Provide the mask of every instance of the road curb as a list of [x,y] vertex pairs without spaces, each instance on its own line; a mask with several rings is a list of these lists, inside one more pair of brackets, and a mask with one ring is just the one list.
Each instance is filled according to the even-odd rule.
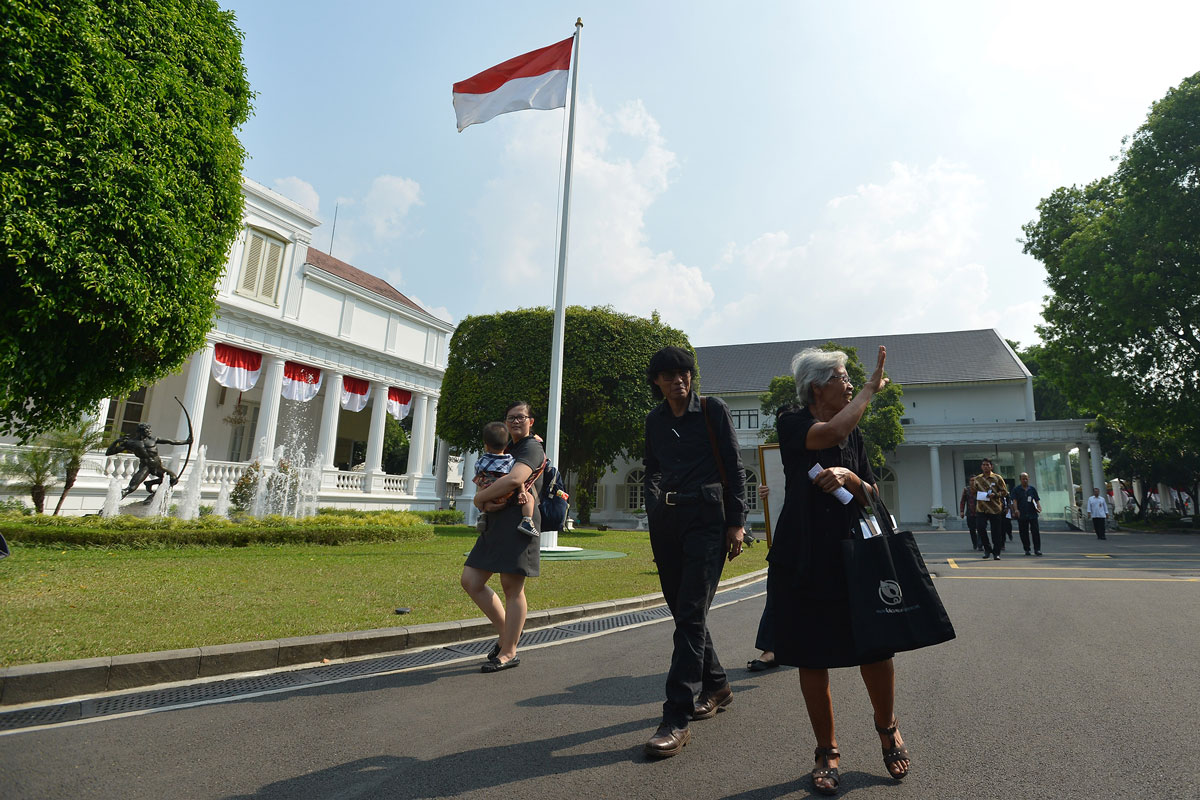
[[[495,635],[486,617],[455,621],[199,647],[185,649],[13,666],[0,670],[0,707],[47,701],[241,673],[314,665],[336,660],[369,657],[473,640]],[[530,612],[526,624],[527,631],[553,627],[562,623],[666,605],[660,593]],[[766,568],[720,582],[718,592],[736,588],[766,578]]]

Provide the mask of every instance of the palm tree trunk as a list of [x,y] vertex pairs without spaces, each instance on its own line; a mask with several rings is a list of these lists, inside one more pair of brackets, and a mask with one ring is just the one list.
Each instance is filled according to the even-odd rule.
[[64,487],[56,505],[53,515],[56,516],[59,514],[65,498],[70,489],[73,487],[80,469],[79,467],[66,468]]
[[32,486],[30,492],[37,514],[44,514],[44,505],[46,490],[45,486]]

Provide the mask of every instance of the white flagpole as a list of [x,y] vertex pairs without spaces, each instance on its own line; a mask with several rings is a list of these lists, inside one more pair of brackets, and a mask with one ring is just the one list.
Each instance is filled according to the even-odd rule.
[[[576,102],[576,94],[582,22],[578,17],[576,24],[568,124],[562,216],[555,295],[555,302],[547,426],[546,452],[553,464],[559,467],[560,427],[565,321],[565,295],[569,221],[569,206],[571,185]],[[543,532],[541,536],[541,549],[557,547],[557,532]]]

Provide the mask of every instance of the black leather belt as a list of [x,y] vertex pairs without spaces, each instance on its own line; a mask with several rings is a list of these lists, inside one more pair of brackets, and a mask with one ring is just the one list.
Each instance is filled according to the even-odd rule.
[[669,491],[664,494],[663,501],[667,506],[674,506],[698,504],[702,502],[702,498],[699,493],[691,492],[681,492]]

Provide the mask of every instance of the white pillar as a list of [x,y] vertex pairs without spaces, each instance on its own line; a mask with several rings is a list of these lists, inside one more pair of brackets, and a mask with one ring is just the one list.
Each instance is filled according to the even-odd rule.
[[[1088,447],[1090,455],[1091,469],[1091,474],[1093,486],[1099,486],[1103,488],[1105,484],[1103,474],[1102,454],[1099,442],[1091,442]],[[1081,471],[1083,466],[1081,461]]]
[[[193,434],[197,445],[200,441],[206,400],[215,348],[213,343],[207,341],[205,346],[194,353],[189,365],[185,391],[182,401],[191,417]],[[187,420],[181,409],[177,426],[176,437],[178,441],[185,441],[189,432]]]
[[[91,430],[103,431],[106,422],[110,404],[110,398],[106,397],[98,402],[95,412],[90,417],[92,424],[88,427]],[[109,442],[104,442],[105,446]]]
[[1146,494],[1142,482],[1140,478],[1134,478],[1132,486],[1132,490],[1135,498],[1138,502],[1139,506],[1143,503]]
[[931,508],[943,507],[942,482],[939,447],[936,445],[929,445],[929,452],[932,487],[932,503]]
[[1036,421],[1036,415],[1034,399],[1033,380],[1032,376],[1026,379],[1025,390],[1026,421],[1031,422]]
[[1094,485],[1088,462],[1088,449],[1087,445],[1083,443],[1078,443],[1078,456],[1081,491],[1085,508],[1087,498],[1092,496]]
[[386,384],[374,380],[371,384],[372,403],[370,424],[364,470],[368,478],[367,490],[371,492],[374,477],[382,472],[382,451],[386,420],[386,411],[388,388]]
[[260,455],[261,461],[264,465],[273,464],[284,373],[284,359],[274,355],[264,355],[265,367],[264,384],[257,430],[260,441],[265,443],[264,451]]
[[318,451],[322,467],[330,470],[333,466],[337,432],[341,406],[341,398],[344,375],[327,370],[323,380],[325,393],[319,438]]
[[472,451],[465,454],[462,466],[463,473],[463,489],[458,499],[457,507],[464,511],[465,516],[464,523],[472,526],[477,519],[478,512],[472,502],[476,491],[476,487],[472,480],[475,473],[475,466],[479,453]]
[[435,476],[435,489],[440,507],[448,508],[447,497],[447,485],[449,449],[445,441],[441,439],[436,439]]
[[423,470],[427,474],[436,474],[436,466],[434,462],[436,455],[436,445],[437,441],[436,428],[437,411],[439,399],[435,397],[430,397],[428,403],[425,422],[424,447],[425,460]]
[[1171,489],[1167,484],[1158,483],[1158,492],[1159,508],[1164,512],[1169,512],[1173,510],[1174,506],[1174,501],[1172,495]]
[[1064,465],[1066,469],[1067,477],[1068,499],[1068,505],[1073,509],[1078,508],[1075,498],[1074,487],[1074,472],[1071,466],[1070,448],[1064,452]]
[[423,452],[428,400],[428,395],[413,392],[413,419],[408,462],[406,474],[412,477],[423,475],[423,467],[425,463],[425,456]]
[[1125,508],[1124,494],[1122,486],[1118,479],[1115,479],[1110,482],[1112,491],[1114,510],[1117,513],[1123,512]]

